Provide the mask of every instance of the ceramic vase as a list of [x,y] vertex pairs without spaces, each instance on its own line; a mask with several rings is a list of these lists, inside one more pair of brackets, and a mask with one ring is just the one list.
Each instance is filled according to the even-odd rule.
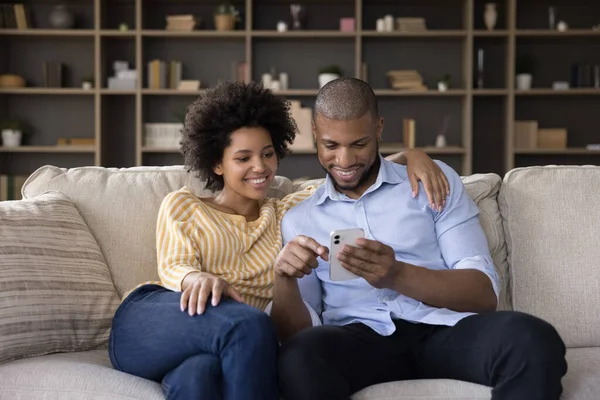
[[5,147],[17,147],[21,145],[22,137],[22,132],[19,130],[4,129],[2,132],[2,145]]
[[488,30],[492,30],[495,28],[497,21],[497,11],[496,4],[494,3],[486,3],[485,6],[484,16],[484,20],[486,27]]
[[320,73],[318,77],[319,84],[319,88],[321,88],[331,81],[332,81],[341,77],[340,76],[336,74],[330,73]]
[[53,9],[49,16],[49,21],[52,27],[56,29],[69,29],[73,28],[74,24],[74,16],[68,11],[64,5],[56,5]]

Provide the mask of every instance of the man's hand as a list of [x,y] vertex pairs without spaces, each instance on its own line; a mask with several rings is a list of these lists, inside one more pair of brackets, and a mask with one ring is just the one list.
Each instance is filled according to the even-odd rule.
[[218,305],[223,295],[228,296],[239,302],[244,303],[243,299],[239,292],[235,289],[225,280],[215,275],[204,272],[195,272],[186,276],[186,280],[190,280],[185,289],[182,293],[180,303],[181,311],[185,311],[187,307],[190,316],[203,313],[209,296],[212,294],[212,303],[213,307]]
[[323,260],[328,261],[328,257],[329,251],[327,247],[321,246],[315,239],[301,235],[296,237],[285,245],[279,254],[275,261],[274,266],[275,273],[283,277],[288,277],[301,278],[312,273],[312,269],[316,268],[318,265],[317,257],[321,257]]
[[398,277],[401,271],[403,264],[395,259],[395,253],[392,248],[380,242],[361,238],[357,239],[357,247],[346,245],[338,255],[338,258],[341,262],[342,266],[351,272],[363,278],[374,287],[394,289]]

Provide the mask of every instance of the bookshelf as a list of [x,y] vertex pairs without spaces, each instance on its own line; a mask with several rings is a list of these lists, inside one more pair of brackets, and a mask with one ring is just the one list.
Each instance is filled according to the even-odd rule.
[[[47,18],[56,2],[52,0],[28,1],[33,29],[0,28],[0,73],[17,73],[29,82],[26,88],[0,88],[0,118],[21,118],[31,125],[33,133],[21,148],[0,148],[0,174],[28,174],[45,163],[69,168],[88,164],[112,167],[182,164],[182,158],[175,147],[148,147],[144,142],[144,123],[178,122],[175,116],[207,88],[231,76],[232,63],[246,62],[250,79],[257,80],[272,68],[289,74],[290,88],[276,93],[312,108],[318,90],[317,71],[325,65],[338,64],[346,76],[362,77],[363,62],[368,66],[367,79],[374,89],[386,122],[381,150],[385,155],[402,149],[402,118],[416,119],[416,145],[466,175],[479,172],[503,173],[517,166],[567,163],[598,164],[600,152],[585,149],[587,144],[600,142],[594,118],[600,108],[600,89],[588,87],[554,91],[551,87],[553,80],[569,80],[569,67],[577,61],[600,65],[600,31],[590,27],[600,24],[600,4],[592,0],[582,0],[575,4],[562,0],[497,0],[498,19],[494,30],[486,30],[483,17],[486,0],[361,0],[303,1],[308,13],[305,30],[275,31],[278,20],[290,22],[289,1],[261,0],[232,1],[241,11],[241,19],[235,31],[215,31],[212,14],[219,1],[193,2],[186,0],[86,0],[66,5],[77,17],[75,29],[52,29]],[[555,150],[514,148],[514,120],[535,119],[544,127],[560,126],[568,129],[568,148]],[[147,83],[147,63],[154,59],[182,61],[184,79],[200,79],[201,90],[149,89]],[[313,150],[296,152],[282,161],[279,173],[294,178],[301,176],[321,177],[323,173]],[[386,15],[426,18],[427,32],[377,32],[375,20]],[[417,69],[430,89],[426,91],[399,91],[391,89],[385,73],[394,69]],[[107,80],[115,60],[127,61],[138,77],[136,88],[122,90],[108,89]],[[531,54],[535,61],[533,90],[515,90],[515,64],[518,54]],[[52,57],[68,65],[62,88],[43,88],[42,63]],[[197,30],[186,32],[165,30],[165,15],[193,14],[203,22]],[[566,19],[570,26],[566,33],[548,29],[548,6],[557,8],[557,20]],[[71,147],[54,145],[60,137],[95,138],[95,145]],[[477,49],[485,52],[485,88],[476,88]],[[448,72],[453,80],[449,91],[438,92],[436,80]],[[355,31],[340,32],[340,18],[355,17]],[[435,138],[446,123],[447,148],[434,148]],[[92,74],[97,81],[91,90],[81,89],[82,77]]]

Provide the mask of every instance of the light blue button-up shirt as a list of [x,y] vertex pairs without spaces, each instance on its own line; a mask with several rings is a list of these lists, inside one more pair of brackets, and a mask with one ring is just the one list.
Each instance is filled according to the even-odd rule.
[[[478,208],[466,192],[460,177],[452,168],[440,161],[436,161],[447,177],[450,185],[450,192],[443,210],[438,212],[431,209],[422,183],[417,197],[413,198],[406,167],[386,160],[380,156],[381,164],[376,181],[359,199],[352,199],[336,191],[331,178],[327,176],[325,183],[310,197],[291,209],[282,220],[282,232],[284,245],[298,235],[310,236],[323,245],[329,247],[330,232],[334,230],[359,227],[363,229],[367,238],[379,241],[393,248],[397,260],[434,270],[453,269],[478,269],[490,278],[495,294],[499,297],[499,286],[498,277],[489,250],[487,241],[478,218]],[[298,280],[303,299],[320,315],[323,324],[345,325],[358,322],[366,324],[381,335],[391,335],[395,330],[394,319],[402,319],[413,322],[452,326],[464,317],[474,314],[432,307],[392,290],[375,288],[362,278],[343,281],[330,281],[329,276],[329,263],[319,258],[319,265],[312,274]]]

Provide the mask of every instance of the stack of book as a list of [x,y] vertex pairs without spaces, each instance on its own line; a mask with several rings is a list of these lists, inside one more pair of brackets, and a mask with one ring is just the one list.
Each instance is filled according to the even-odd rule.
[[196,18],[192,15],[172,15],[166,17],[167,23],[166,30],[185,31],[193,31],[196,26],[197,22]]
[[182,62],[173,60],[167,63],[164,61],[155,59],[149,62],[147,66],[148,68],[148,89],[179,89],[180,83],[182,79]]
[[427,90],[427,86],[424,85],[422,76],[415,70],[392,70],[387,72],[387,76],[393,89],[400,90],[425,91]]
[[15,4],[0,4],[0,28],[17,29],[27,29],[32,28],[30,14],[29,6],[21,3]]
[[400,32],[422,32],[427,30],[426,23],[424,18],[397,18],[396,20],[397,30]]
[[54,61],[44,61],[43,65],[44,87],[63,87],[63,78],[64,64],[60,62]]
[[0,175],[0,201],[22,200],[21,191],[22,187],[28,177],[20,175]]

